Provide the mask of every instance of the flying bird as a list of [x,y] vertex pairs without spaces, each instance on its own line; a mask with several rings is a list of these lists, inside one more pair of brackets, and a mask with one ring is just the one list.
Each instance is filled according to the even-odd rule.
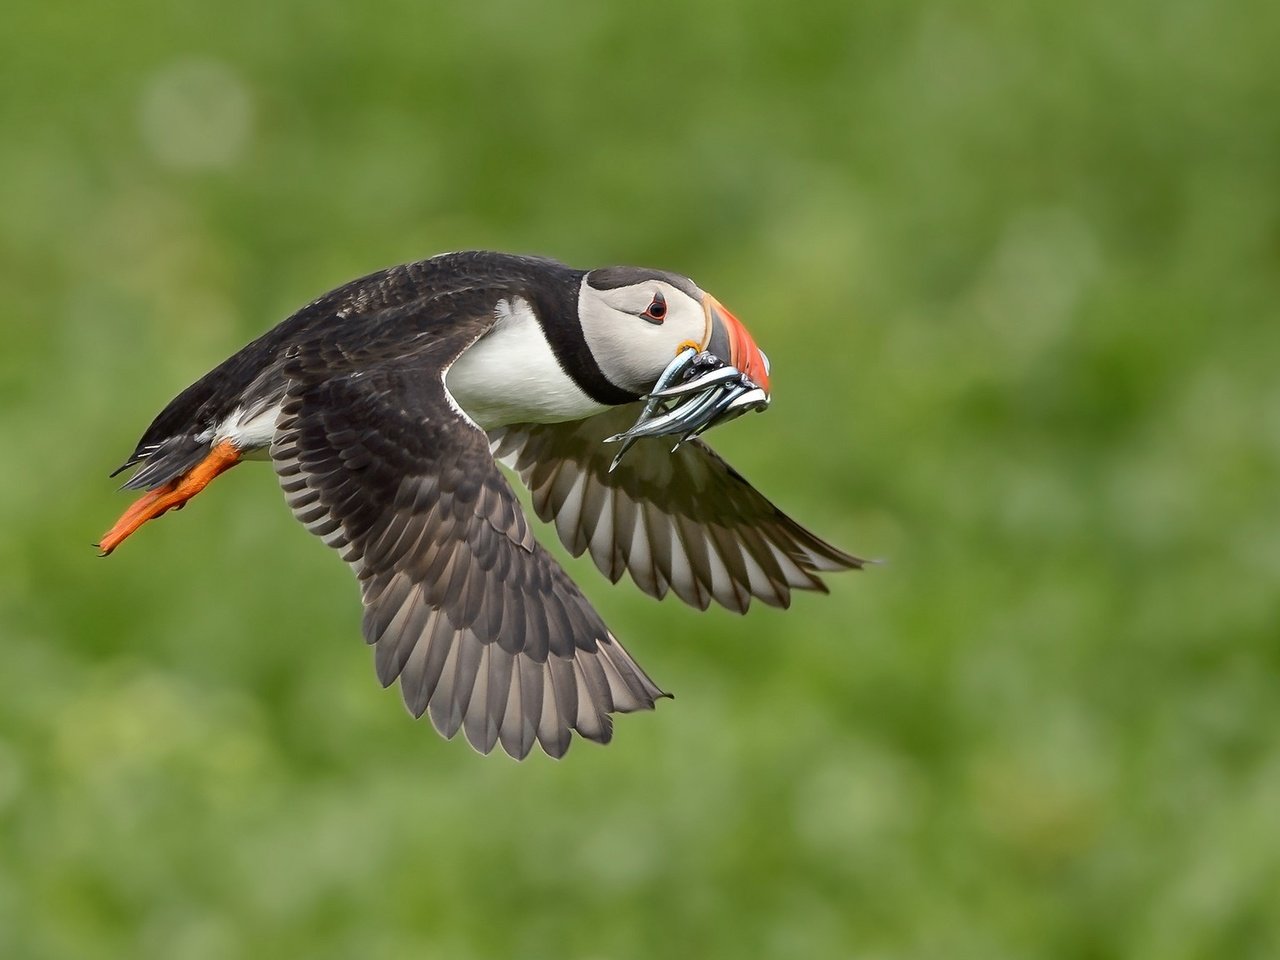
[[136,468],[124,488],[146,491],[102,538],[98,548],[108,555],[145,522],[182,506],[221,473],[246,459],[270,459],[296,519],[340,553],[358,577],[364,607],[362,630],[384,687],[399,679],[404,702],[416,718],[426,712],[447,739],[461,730],[476,749],[524,758],[536,743],[553,758],[565,754],[573,733],[604,744],[612,738],[612,714],[651,708],[664,693],[624,649],[565,571],[536,539],[499,462],[513,470],[530,490],[533,508],[575,556],[586,552],[613,583],[626,575],[657,599],[671,592],[701,610],[714,602],[744,613],[753,599],[786,608],[793,589],[826,591],[820,573],[862,567],[863,561],[829,544],[781,512],[694,434],[739,411],[768,403],[768,362],[741,322],[684,275],[626,266],[582,271],[545,258],[463,251],[390,268],[348,283],[309,304],[183,390],[153,421],[120,471]]

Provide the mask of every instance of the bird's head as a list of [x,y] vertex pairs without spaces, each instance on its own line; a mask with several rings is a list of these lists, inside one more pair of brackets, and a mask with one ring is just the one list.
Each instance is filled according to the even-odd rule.
[[605,376],[616,385],[639,394],[647,394],[678,352],[688,345],[710,352],[743,373],[767,393],[769,389],[769,362],[742,324],[721,303],[686,277],[667,272],[629,267],[610,267],[590,271],[583,277],[579,297],[579,315],[586,342]]

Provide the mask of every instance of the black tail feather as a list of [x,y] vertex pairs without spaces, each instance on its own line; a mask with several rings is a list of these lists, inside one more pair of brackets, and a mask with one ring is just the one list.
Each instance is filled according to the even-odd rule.
[[154,489],[187,472],[203,460],[210,450],[210,442],[197,440],[193,435],[183,435],[170,438],[151,448],[141,447],[113,473],[113,477],[134,465],[142,464],[141,468],[123,484],[122,489],[143,490]]

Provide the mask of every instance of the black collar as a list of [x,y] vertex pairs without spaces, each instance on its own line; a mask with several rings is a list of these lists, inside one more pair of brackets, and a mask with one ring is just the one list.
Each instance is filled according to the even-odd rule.
[[564,371],[587,396],[602,404],[613,406],[632,403],[641,396],[619,387],[605,376],[586,341],[579,314],[579,294],[584,271],[567,271],[567,275],[557,278],[557,282],[545,285],[540,284],[528,292],[537,318],[559,364]]

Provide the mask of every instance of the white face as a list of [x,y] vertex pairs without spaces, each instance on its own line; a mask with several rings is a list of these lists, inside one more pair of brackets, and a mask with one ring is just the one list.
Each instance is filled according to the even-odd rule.
[[639,394],[647,393],[685,342],[691,341],[700,347],[706,344],[710,334],[708,314],[704,309],[701,291],[685,278],[667,278],[656,273],[646,276],[644,271],[635,270],[635,282],[599,289],[591,283],[592,278],[611,271],[595,271],[583,279],[579,299],[579,314],[586,341],[605,377],[618,386]]

